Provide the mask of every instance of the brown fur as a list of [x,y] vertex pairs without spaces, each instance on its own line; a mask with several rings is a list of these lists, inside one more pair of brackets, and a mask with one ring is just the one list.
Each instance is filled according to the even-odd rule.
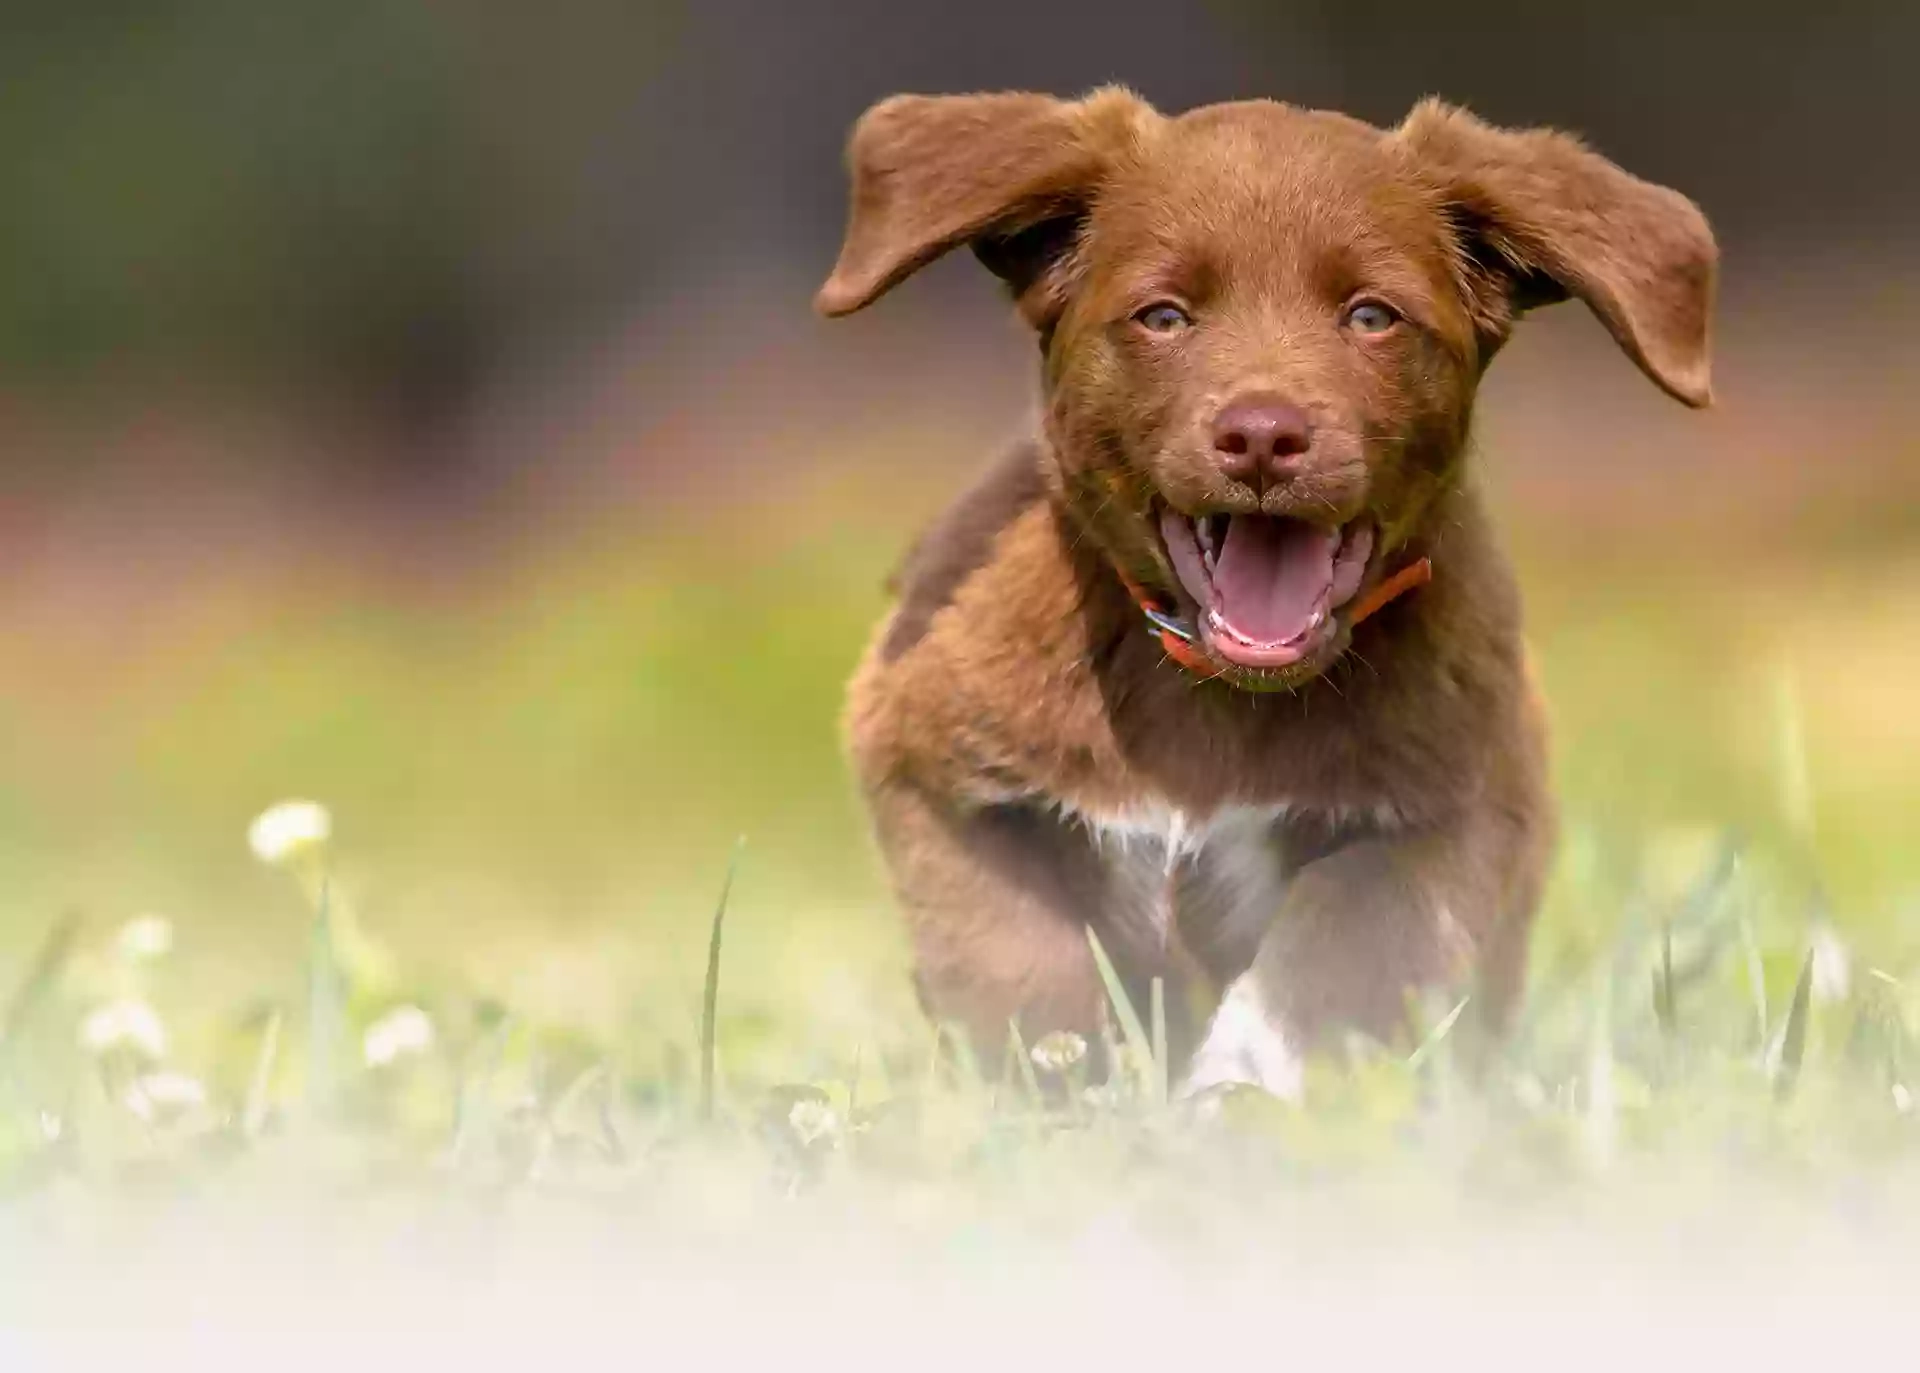
[[[1393,131],[1265,101],[1212,106],[1172,119],[1111,88],[1071,103],[1033,94],[893,98],[866,114],[851,139],[852,211],[845,249],[818,302],[829,315],[858,310],[937,255],[966,242],[1009,286],[1046,351],[1042,432],[1007,456],[934,528],[902,569],[899,604],[853,681],[848,714],[854,760],[914,936],[923,1003],[997,1047],[1014,1017],[1028,1034],[1094,1025],[1101,999],[1083,931],[1096,929],[1131,983],[1253,980],[1278,1027],[1300,1044],[1346,1028],[1392,1034],[1410,990],[1477,971],[1494,1022],[1515,999],[1553,830],[1543,719],[1524,660],[1518,591],[1463,463],[1476,385],[1523,309],[1572,296],[1587,303],[1651,380],[1687,403],[1706,404],[1714,242],[1697,209],[1551,131],[1504,131],[1431,101]],[[1176,509],[1375,521],[1381,537],[1369,580],[1418,555],[1432,559],[1433,583],[1341,635],[1326,659],[1279,685],[1234,676],[1204,683],[1167,660],[1118,574],[1174,601],[1181,593],[1154,521],[1158,503]],[[1278,394],[1313,418],[1313,446],[1285,476],[1252,490],[1225,472],[1205,435],[1220,407],[1247,394]],[[1402,318],[1385,336],[1357,337],[1341,321],[1357,296],[1387,300]],[[1149,335],[1134,320],[1144,305],[1178,300],[1194,320],[1174,338]]]

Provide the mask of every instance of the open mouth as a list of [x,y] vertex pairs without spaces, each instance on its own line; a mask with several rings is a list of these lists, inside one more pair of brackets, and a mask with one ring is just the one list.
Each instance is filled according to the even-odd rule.
[[1284,669],[1312,658],[1336,636],[1338,611],[1355,597],[1364,578],[1374,541],[1373,525],[1361,519],[1337,528],[1283,516],[1212,514],[1192,517],[1163,508],[1160,519],[1163,540],[1177,576],[1198,611],[1197,620],[1206,647],[1224,662],[1249,669]]

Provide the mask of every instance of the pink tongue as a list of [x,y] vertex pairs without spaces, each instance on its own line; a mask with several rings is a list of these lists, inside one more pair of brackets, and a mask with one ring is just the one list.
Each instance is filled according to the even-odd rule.
[[1212,574],[1216,610],[1229,628],[1242,637],[1255,643],[1283,643],[1308,631],[1314,612],[1326,602],[1331,591],[1339,533],[1287,518],[1232,516]]

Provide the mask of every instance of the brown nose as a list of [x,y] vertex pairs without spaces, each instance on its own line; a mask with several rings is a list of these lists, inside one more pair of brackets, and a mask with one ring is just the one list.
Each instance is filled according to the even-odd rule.
[[1212,442],[1225,475],[1260,489],[1285,477],[1293,459],[1306,452],[1311,445],[1312,427],[1304,411],[1275,395],[1262,393],[1243,397],[1228,405],[1215,417]]

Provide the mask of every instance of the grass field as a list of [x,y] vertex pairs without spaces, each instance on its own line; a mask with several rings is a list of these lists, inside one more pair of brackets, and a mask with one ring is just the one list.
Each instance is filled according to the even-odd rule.
[[[972,1071],[939,1055],[906,990],[901,945],[837,757],[838,689],[874,614],[888,557],[863,503],[826,491],[806,520],[634,539],[592,536],[497,570],[480,586],[398,595],[327,570],[274,565],[170,594],[129,623],[22,628],[5,648],[0,1041],[0,1253],[14,1270],[6,1326],[83,1328],[103,1309],[178,1330],[281,1309],[348,1276],[361,1295],[342,1319],[437,1320],[461,1263],[399,1257],[485,1219],[536,1237],[494,1253],[526,1298],[493,1314],[582,1331],[642,1319],[603,1290],[612,1271],[646,1271],[668,1327],[701,1342],[702,1281],[741,1283],[806,1341],[845,1338],[851,1363],[876,1350],[832,1323],[905,1319],[880,1296],[845,1311],[807,1275],[860,1273],[878,1295],[900,1271],[990,1285],[995,1311],[1039,1327],[1098,1298],[1070,1283],[1029,1312],[1048,1281],[1112,1263],[1120,1290],[1204,1252],[1300,1289],[1298,1235],[1373,1236],[1411,1310],[1445,1310],[1466,1269],[1420,1270],[1409,1244],[1466,1246],[1501,1283],[1539,1282],[1502,1235],[1547,1224],[1611,1233],[1638,1216],[1759,1268],[1751,1296],[1860,1238],[1903,1233],[1920,1147],[1920,859],[1910,834],[1920,790],[1920,733],[1910,709],[1920,558],[1895,546],[1852,557],[1810,539],[1730,578],[1727,555],[1694,545],[1565,563],[1548,529],[1520,547],[1556,726],[1567,839],[1537,945],[1530,1015],[1492,1082],[1474,1090],[1459,1077],[1442,1005],[1419,1037],[1316,1075],[1301,1106],[1238,1093],[1204,1111],[1165,1100],[1149,1031],[1115,1084],[1082,1082],[1073,1045],[1045,1043]],[[276,864],[248,852],[248,823],[289,796],[325,803],[331,840]],[[702,993],[714,906],[741,835],[719,963],[712,1111],[703,1106]],[[183,1244],[216,1266],[228,1295],[159,1299]],[[685,573],[703,539],[754,547],[730,572]],[[650,1257],[631,1270],[589,1257],[610,1231]],[[289,1234],[341,1266],[304,1287]],[[436,1272],[452,1283],[408,1306],[396,1293]],[[1302,1314],[1333,1329],[1331,1295]]]

